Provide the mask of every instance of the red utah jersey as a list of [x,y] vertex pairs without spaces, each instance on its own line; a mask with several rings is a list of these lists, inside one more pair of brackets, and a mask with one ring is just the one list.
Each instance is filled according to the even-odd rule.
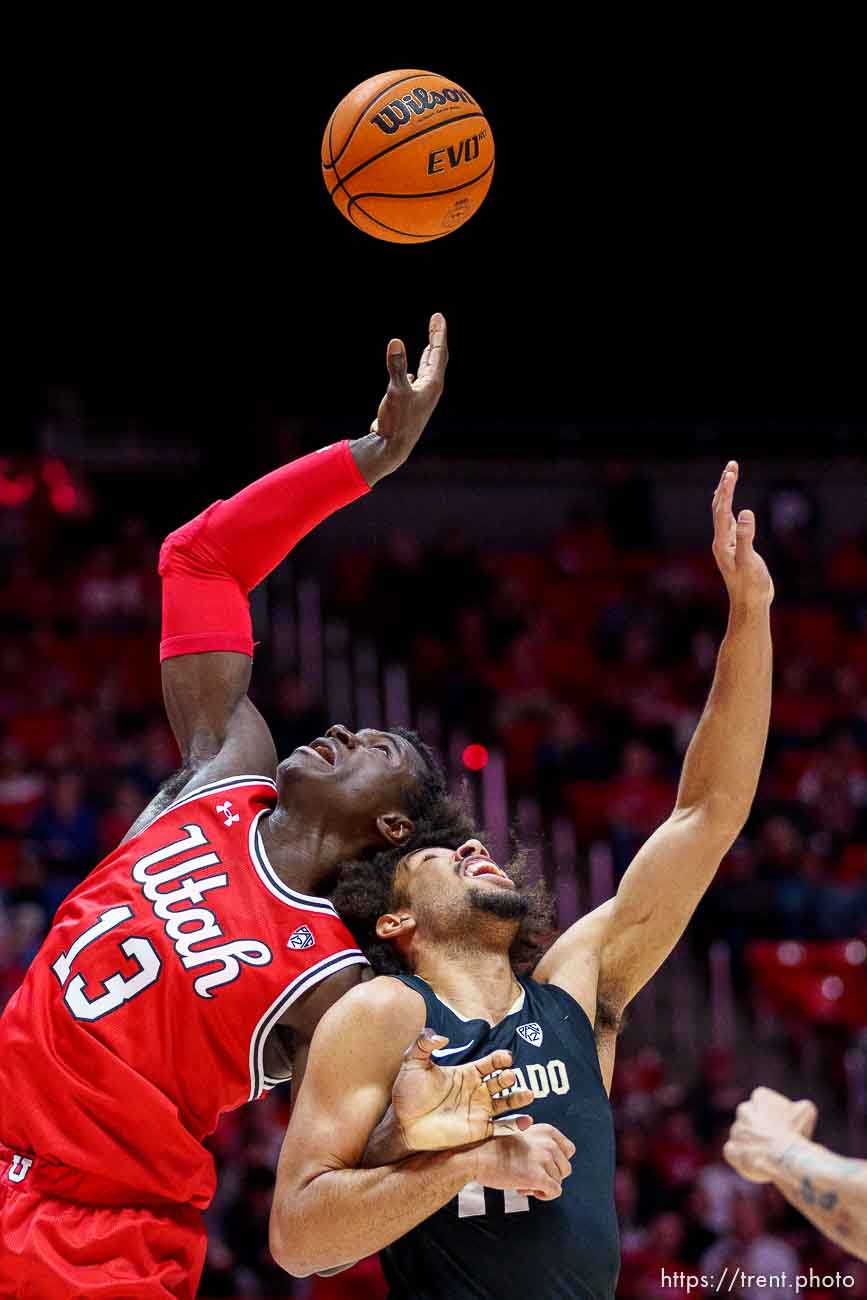
[[241,776],[211,784],[179,799],[138,834],[111,853],[61,905],[47,939],[0,1021],[0,1143],[130,1188],[130,1203],[153,1197],[206,1207],[215,1189],[214,1163],[201,1141],[216,1127],[221,1113],[257,1098],[271,1085],[263,1067],[265,1039],[290,1005],[318,982],[365,959],[329,901],[289,889],[268,862],[258,825],[275,804],[276,786],[265,777]]

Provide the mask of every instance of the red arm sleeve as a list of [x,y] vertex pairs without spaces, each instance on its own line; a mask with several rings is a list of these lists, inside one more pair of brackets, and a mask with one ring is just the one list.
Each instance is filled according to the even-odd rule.
[[159,567],[163,590],[163,616],[161,658],[210,651],[235,651],[252,655],[253,645],[248,593],[280,563],[302,537],[328,516],[370,490],[355,463],[347,440],[302,458],[263,477],[228,500],[217,502],[167,537],[161,549]]

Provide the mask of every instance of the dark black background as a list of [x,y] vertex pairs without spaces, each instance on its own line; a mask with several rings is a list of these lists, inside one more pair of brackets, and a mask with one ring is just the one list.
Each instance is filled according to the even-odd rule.
[[[611,30],[589,30],[550,13],[432,10],[410,31],[407,10],[364,12],[349,29],[338,10],[274,20],[233,18],[180,32],[144,15],[113,18],[114,26],[46,32],[20,49],[26,92],[15,137],[14,210],[23,220],[11,252],[24,289],[18,322],[33,421],[53,384],[80,388],[89,420],[106,431],[132,417],[148,429],[228,442],[239,432],[293,415],[337,427],[371,419],[384,383],[384,344],[396,332],[418,353],[432,309],[448,315],[453,363],[432,446],[456,453],[531,450],[544,454],[557,427],[602,431],[638,450],[649,433],[655,453],[664,454],[668,429],[688,445],[692,429],[740,420],[770,449],[820,451],[862,429],[864,235],[857,197],[861,131],[847,55],[852,33],[755,33],[613,17]],[[486,110],[497,145],[497,168],[489,198],[464,229],[426,247],[391,246],[359,233],[333,208],[319,176],[319,138],[333,106],[354,84],[381,70],[415,66],[439,71],[468,89]]]

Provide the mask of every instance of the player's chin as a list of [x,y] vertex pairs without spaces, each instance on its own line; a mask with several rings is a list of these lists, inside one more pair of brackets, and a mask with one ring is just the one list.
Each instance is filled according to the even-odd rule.
[[506,919],[521,919],[527,914],[529,907],[529,899],[517,891],[513,884],[511,889],[499,888],[474,881],[468,892],[468,898],[472,908]]

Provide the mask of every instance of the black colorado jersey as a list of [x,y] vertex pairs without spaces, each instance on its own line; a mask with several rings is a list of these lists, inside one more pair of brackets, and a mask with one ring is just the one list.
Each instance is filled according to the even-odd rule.
[[548,1202],[469,1184],[453,1200],[381,1254],[393,1300],[612,1300],[619,1270],[619,1244],[613,1192],[615,1149],[612,1117],[599,1066],[593,1031],[585,1012],[567,992],[552,985],[521,979],[522,994],[504,1020],[492,1028],[485,1020],[466,1020],[446,1005],[420,976],[399,976],[402,981],[423,995],[427,1010],[426,1024],[450,1042],[436,1060],[447,1065],[465,1064],[498,1049],[510,1050],[518,1077],[536,1096],[529,1110],[536,1122],[553,1124],[576,1144],[571,1176],[564,1181],[561,1198]]

